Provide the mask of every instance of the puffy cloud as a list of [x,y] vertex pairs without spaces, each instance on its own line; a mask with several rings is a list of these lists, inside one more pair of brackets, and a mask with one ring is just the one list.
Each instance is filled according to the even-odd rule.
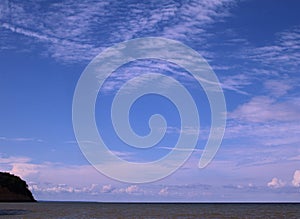
[[293,181],[292,182],[293,186],[298,187],[300,187],[300,170],[296,170],[294,174]]
[[45,191],[50,192],[60,193],[61,192],[67,192],[71,193],[75,191],[74,188],[64,184],[60,184],[58,185],[53,187],[49,187],[45,189]]
[[164,196],[169,194],[168,187],[164,187],[166,188],[162,188],[159,192],[158,194]]
[[113,190],[113,193],[122,193],[133,194],[140,193],[142,190],[136,185],[131,185],[125,188],[121,188],[116,190]]
[[136,185],[132,185],[130,186],[125,189],[126,193],[130,194],[139,192],[140,190],[138,186]]
[[103,185],[101,191],[103,193],[108,193],[112,192],[115,188],[110,184],[106,185]]
[[56,193],[67,192],[69,193],[76,192],[74,188],[65,184],[51,185],[49,185],[46,187],[39,186],[38,184],[30,184],[28,188],[34,192],[41,192]]
[[29,185],[29,189],[34,192],[43,193],[81,193],[88,194],[86,193],[95,194],[99,194],[94,190],[97,188],[97,184],[92,184],[89,186],[81,186],[77,187],[66,184],[53,184],[49,183],[45,184],[40,184],[42,185],[32,182],[30,182]]
[[285,182],[284,182],[281,180],[275,177],[269,182],[268,182],[267,186],[271,188],[280,188],[284,186],[285,186]]
[[91,184],[90,186],[84,187],[80,189],[76,189],[75,192],[79,192],[92,193],[96,194],[96,192],[94,190],[97,188],[98,184]]
[[266,96],[258,96],[253,98],[248,102],[240,106],[235,110],[231,113],[228,114],[229,118],[233,119],[242,120],[240,121],[259,123],[273,121],[294,121],[299,119],[299,109],[300,111],[299,99],[295,98],[285,102],[278,102],[274,99]]

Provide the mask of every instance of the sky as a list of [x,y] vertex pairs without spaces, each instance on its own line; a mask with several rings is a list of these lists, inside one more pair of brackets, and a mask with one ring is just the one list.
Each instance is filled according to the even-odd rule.
[[[37,200],[100,201],[230,202],[237,201],[253,202],[276,201],[300,202],[300,73],[300,2],[296,0],[284,0],[270,1],[249,0],[147,1],[100,1],[86,0],[82,1],[2,0],[0,7],[0,171],[10,172],[23,178]],[[182,134],[197,138],[195,148],[186,162],[171,174],[149,183],[124,182],[103,174],[95,168],[81,150],[83,146],[91,143],[90,138],[79,145],[73,126],[72,105],[75,92],[81,77],[92,60],[109,48],[125,41],[146,37],[158,37],[177,41],[198,52],[207,62],[217,77],[226,103],[226,129],[221,145],[214,158],[205,168],[197,168],[209,137],[212,115],[206,91],[188,71],[175,63],[157,59],[134,60],[119,67],[108,76],[97,94],[95,105],[95,120],[100,135],[110,151],[123,160],[142,164],[164,158],[171,151],[181,150],[173,147]],[[136,100],[132,105],[127,119],[136,135],[146,136],[150,133],[149,120],[152,115],[161,114],[167,123],[164,138],[151,148],[134,148],[122,140],[116,131],[110,114],[114,98],[123,85],[130,80],[133,94],[143,86],[143,79],[153,73],[159,73],[175,79],[187,89],[194,101],[200,120],[200,130],[193,128],[181,129],[181,113],[176,104],[161,95],[150,93]],[[127,176],[145,174],[142,168],[136,171],[123,172],[122,166],[115,166],[113,172]],[[161,80],[149,86],[165,91],[172,90],[167,81]],[[175,91],[175,96],[185,105],[188,101]],[[157,171],[173,165],[173,160]]]

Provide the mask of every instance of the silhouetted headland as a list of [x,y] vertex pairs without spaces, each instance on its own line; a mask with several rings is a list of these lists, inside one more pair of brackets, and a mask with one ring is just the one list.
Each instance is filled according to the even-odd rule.
[[35,202],[35,200],[32,194],[28,188],[28,186],[24,180],[23,180],[19,177],[6,172],[0,172],[0,202]]

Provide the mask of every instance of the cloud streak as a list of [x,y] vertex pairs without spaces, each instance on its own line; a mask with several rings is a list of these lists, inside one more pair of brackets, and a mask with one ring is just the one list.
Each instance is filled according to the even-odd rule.
[[24,40],[28,39],[36,40],[42,44],[46,50],[49,56],[53,57],[59,61],[66,62],[77,62],[90,60],[104,48],[118,42],[138,37],[151,36],[162,36],[178,40],[182,39],[186,40],[193,36],[201,34],[205,35],[204,29],[207,25],[229,15],[228,9],[232,1],[226,0],[218,0],[201,2],[195,1],[191,1],[180,4],[174,1],[169,1],[164,4],[157,2],[153,2],[149,5],[142,2],[138,4],[118,1],[100,1],[87,0],[76,4],[72,1],[56,2],[49,2],[48,7],[43,7],[42,3],[31,1],[25,3],[6,1],[1,2],[0,6],[1,14],[0,19],[1,23],[1,28],[9,31],[2,41],[7,41],[10,32],[16,33],[25,36]]

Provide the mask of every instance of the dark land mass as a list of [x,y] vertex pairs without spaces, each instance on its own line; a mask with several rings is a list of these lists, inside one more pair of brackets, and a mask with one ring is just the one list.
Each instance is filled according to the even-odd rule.
[[20,177],[4,172],[0,172],[0,202],[35,202],[35,200],[32,194],[28,188],[28,186],[25,181],[20,178]]

